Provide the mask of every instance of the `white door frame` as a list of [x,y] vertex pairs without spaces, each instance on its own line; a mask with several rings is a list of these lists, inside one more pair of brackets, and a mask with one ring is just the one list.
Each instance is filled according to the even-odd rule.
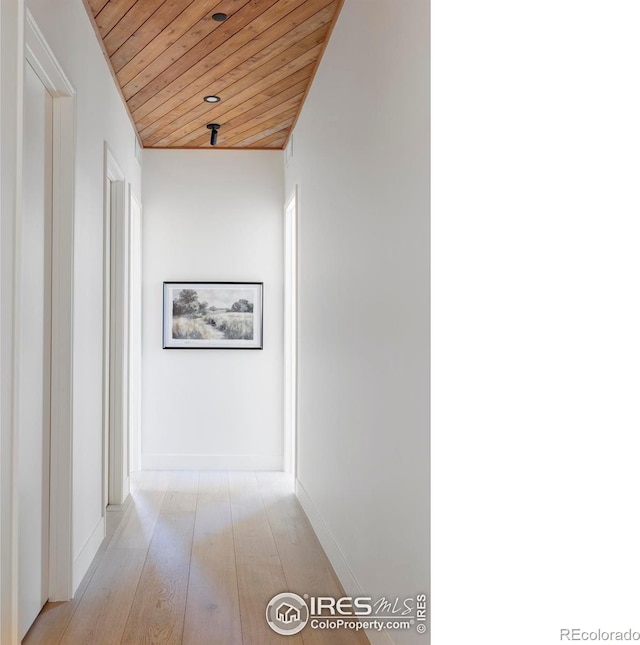
[[9,645],[17,645],[18,635],[18,467],[18,364],[16,353],[20,331],[20,291],[17,287],[20,281],[20,236],[22,176],[24,64],[27,59],[53,98],[53,151],[54,157],[52,215],[52,287],[51,426],[49,599],[68,600],[72,593],[72,450],[73,252],[75,125],[75,92],[51,51],[31,15],[25,11],[23,0],[8,0],[0,5],[0,39],[2,43],[2,58],[0,94],[2,171],[0,184],[2,240],[1,285],[3,307],[0,315],[2,380],[1,385],[0,469],[2,497],[0,507],[0,642]]
[[285,257],[284,298],[285,303],[284,320],[284,368],[285,378],[284,389],[285,393],[284,402],[284,471],[297,476],[297,427],[298,415],[297,368],[298,364],[297,349],[298,294],[298,190],[296,185],[292,194],[286,203],[284,211]]
[[105,159],[104,230],[104,281],[103,352],[103,439],[104,443],[103,514],[108,505],[119,505],[124,503],[129,494],[128,381],[128,250],[129,232],[126,204],[126,189],[125,176],[105,141],[104,154]]
[[141,466],[141,316],[142,304],[141,300],[142,258],[142,208],[140,199],[135,195],[129,184],[129,314],[129,344],[128,348],[129,368],[128,378],[129,442],[129,471],[141,471]]
[[24,0],[1,0],[0,5],[0,41],[2,52],[0,59],[0,297],[3,305],[0,309],[0,642],[15,645],[18,639],[18,604],[17,479],[18,475],[16,429],[14,417],[16,399],[14,389],[14,357],[16,322],[15,294],[16,290],[15,267],[16,233],[21,197],[24,49]]
[[72,595],[72,446],[73,424],[73,257],[75,145],[75,91],[56,59],[28,10],[25,16],[25,57],[53,98],[53,140],[51,290],[51,429],[50,478],[50,516],[49,599],[53,601],[70,599]]

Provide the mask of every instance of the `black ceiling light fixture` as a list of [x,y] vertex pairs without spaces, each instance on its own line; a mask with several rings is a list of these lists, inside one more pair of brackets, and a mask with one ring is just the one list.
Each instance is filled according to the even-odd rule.
[[224,13],[220,12],[219,12],[212,14],[212,19],[215,21],[219,22],[223,22],[227,20],[228,19],[228,15]]
[[206,102],[211,103],[216,103],[220,101],[221,100],[219,96],[213,95],[207,95],[209,96],[205,96],[203,100]]
[[211,130],[211,135],[210,144],[211,146],[215,146],[217,142],[217,138],[218,132],[220,125],[215,123],[210,123],[212,124],[207,124],[207,128]]

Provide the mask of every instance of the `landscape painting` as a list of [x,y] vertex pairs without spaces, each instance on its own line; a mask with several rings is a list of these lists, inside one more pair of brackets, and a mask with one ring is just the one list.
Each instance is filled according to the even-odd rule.
[[163,345],[164,349],[181,348],[218,349],[231,348],[262,349],[262,307],[263,283],[179,282],[165,282],[163,298]]

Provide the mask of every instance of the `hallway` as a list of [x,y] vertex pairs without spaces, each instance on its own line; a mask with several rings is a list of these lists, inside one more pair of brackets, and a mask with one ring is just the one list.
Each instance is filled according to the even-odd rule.
[[292,490],[291,478],[283,473],[150,471],[134,473],[132,497],[124,507],[107,511],[107,537],[72,602],[47,604],[23,641],[24,645],[138,645],[142,644],[201,645],[208,643],[231,645],[259,645],[273,643],[351,645],[369,643],[362,632],[312,630],[308,625],[297,637],[282,637],[271,631],[265,619],[266,604],[276,594],[285,591],[339,597],[344,593]]
[[[0,7],[1,208],[0,435],[0,645],[325,644],[428,645],[430,558],[430,310],[429,3],[408,0],[400,12],[392,0],[63,0],[2,0]],[[363,634],[333,629],[342,623],[314,619],[331,616],[345,621],[353,615],[374,617]],[[27,162],[32,138],[45,145],[34,173]],[[225,339],[207,339],[211,320],[225,325]],[[34,194],[28,180],[38,185],[38,208],[26,209],[24,196]],[[181,308],[169,285],[179,285],[193,307]],[[52,104],[42,140],[41,106]]]

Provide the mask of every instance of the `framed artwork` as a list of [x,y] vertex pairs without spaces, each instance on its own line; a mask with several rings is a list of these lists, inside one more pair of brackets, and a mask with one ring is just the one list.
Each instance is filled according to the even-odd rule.
[[263,349],[263,283],[213,282],[163,282],[163,349]]

